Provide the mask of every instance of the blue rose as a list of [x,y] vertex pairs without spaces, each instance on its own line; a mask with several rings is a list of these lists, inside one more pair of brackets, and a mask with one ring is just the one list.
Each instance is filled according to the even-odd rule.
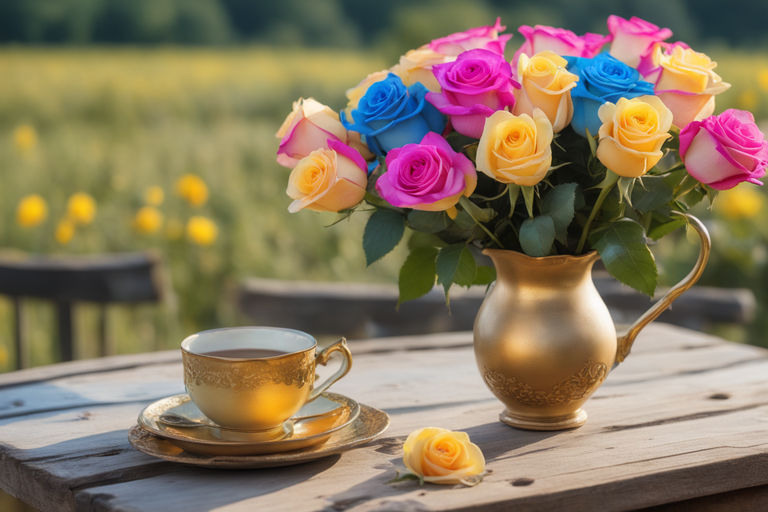
[[445,118],[435,107],[425,100],[425,96],[428,91],[421,83],[417,82],[407,88],[398,76],[390,73],[385,79],[371,85],[359,102],[356,109],[351,112],[352,122],[348,120],[342,111],[341,116],[342,122],[347,129],[361,133],[370,150],[377,155],[384,156],[389,150],[411,143],[418,143],[429,132],[442,133],[446,123]]
[[571,125],[576,132],[586,136],[586,129],[594,137],[602,124],[597,114],[599,107],[606,102],[616,103],[622,97],[629,99],[639,96],[654,94],[654,85],[643,80],[637,70],[620,61],[607,53],[602,53],[593,58],[572,57],[568,56],[564,57],[568,62],[567,70],[579,76],[579,80],[576,87],[571,90],[574,113]]

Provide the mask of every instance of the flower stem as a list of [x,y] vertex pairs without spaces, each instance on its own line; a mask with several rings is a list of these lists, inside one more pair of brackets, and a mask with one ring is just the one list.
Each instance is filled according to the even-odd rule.
[[579,240],[576,250],[576,254],[580,254],[584,247],[592,224],[609,193],[618,181],[619,176],[609,170],[607,175],[601,186],[602,188],[586,222]]
[[[471,212],[469,208],[462,208],[482,230],[497,244],[499,248],[503,248],[502,244],[495,235],[474,216]],[[464,197],[460,198],[460,205],[462,201]]]

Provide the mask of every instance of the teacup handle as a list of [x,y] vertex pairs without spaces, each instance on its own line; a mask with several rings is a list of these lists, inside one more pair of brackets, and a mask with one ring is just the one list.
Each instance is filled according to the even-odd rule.
[[342,353],[343,357],[340,368],[317,387],[313,388],[306,402],[314,400],[324,392],[334,383],[343,377],[349,372],[352,362],[352,355],[346,343],[346,339],[343,337],[318,353],[315,358],[315,362],[324,366],[328,363],[331,354],[338,351]]
[[655,319],[670,306],[673,301],[695,284],[702,275],[708,260],[711,248],[711,241],[707,229],[699,219],[688,213],[672,212],[685,218],[700,237],[700,251],[696,262],[692,270],[678,283],[667,291],[665,295],[660,299],[637,320],[632,325],[624,335],[618,337],[618,344],[614,367],[623,361],[629,353],[636,337],[643,328]]

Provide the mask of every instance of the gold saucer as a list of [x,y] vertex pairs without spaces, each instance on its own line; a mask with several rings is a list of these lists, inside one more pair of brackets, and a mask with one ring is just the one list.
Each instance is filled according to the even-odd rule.
[[[342,395],[326,392],[316,399],[302,407],[292,419],[286,422],[283,428],[283,435],[275,438],[266,437],[260,432],[235,431],[220,428],[202,415],[187,394],[179,394],[156,401],[145,408],[138,417],[138,426],[154,435],[172,442],[187,452],[208,455],[252,455],[285,452],[302,449],[325,442],[331,434],[351,424],[360,414],[360,405],[355,401]],[[162,421],[161,416],[169,413],[187,418],[191,421],[198,423],[198,427],[176,427]]]
[[137,425],[129,431],[129,441],[136,449],[146,454],[170,461],[198,466],[225,469],[237,469],[260,468],[283,466],[307,462],[343,452],[368,442],[383,433],[389,425],[389,417],[385,412],[365,405],[360,405],[360,412],[357,418],[349,425],[330,434],[324,444],[316,444],[306,449],[275,453],[267,453],[248,455],[207,455],[188,451],[171,441],[158,436]]

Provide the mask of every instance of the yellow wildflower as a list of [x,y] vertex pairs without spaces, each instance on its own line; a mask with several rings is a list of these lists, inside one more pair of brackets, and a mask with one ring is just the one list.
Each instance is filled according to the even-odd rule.
[[199,176],[192,174],[186,174],[179,179],[176,184],[177,193],[190,204],[194,206],[201,206],[207,201],[208,195],[208,189],[204,181]]
[[62,245],[65,245],[70,242],[73,237],[75,233],[75,225],[72,220],[68,219],[63,219],[58,222],[55,232],[55,238],[58,243]]
[[186,230],[187,236],[190,240],[196,244],[205,246],[210,245],[216,240],[218,233],[218,229],[215,223],[210,219],[200,216],[193,216],[188,221]]
[[151,206],[145,206],[138,210],[133,220],[133,226],[136,231],[145,234],[151,234],[157,232],[160,228],[163,222],[163,215],[159,210]]
[[17,207],[16,215],[18,224],[24,228],[34,227],[40,224],[46,219],[48,211],[47,203],[40,195],[32,194],[22,198]]
[[38,139],[37,138],[37,133],[33,126],[27,124],[23,124],[16,127],[13,132],[13,139],[15,147],[22,153],[27,153],[36,147]]
[[768,68],[762,68],[758,74],[758,83],[760,87],[763,91],[768,91]]
[[164,193],[163,189],[159,186],[151,186],[146,189],[144,196],[146,204],[153,206],[158,206],[163,203],[164,199]]
[[719,193],[714,205],[716,210],[720,212],[723,216],[729,219],[747,219],[756,217],[762,208],[763,204],[763,196],[754,189],[748,186],[737,186],[735,188]]
[[67,213],[70,220],[77,224],[86,225],[92,222],[96,213],[96,201],[89,195],[83,192],[74,194],[69,198],[67,206]]

